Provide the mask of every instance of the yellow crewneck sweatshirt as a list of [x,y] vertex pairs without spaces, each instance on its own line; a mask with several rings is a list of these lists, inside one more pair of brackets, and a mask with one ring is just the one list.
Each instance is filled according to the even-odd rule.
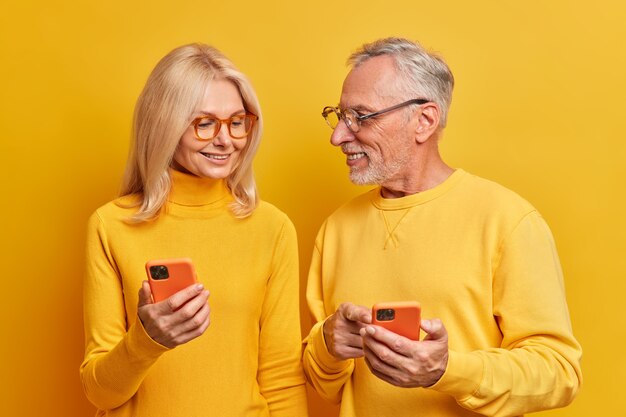
[[[235,219],[228,207],[232,197],[224,181],[196,177],[172,170],[173,186],[163,213],[156,221],[134,225],[124,222],[136,209],[121,207],[136,197],[128,196],[106,204],[93,214],[88,225],[86,272],[84,286],[85,357],[80,373],[86,396],[99,408],[97,416],[153,417],[238,416],[306,416],[306,399],[301,364],[298,289],[298,261],[295,229],[289,219],[272,205],[262,202],[250,217]],[[137,316],[138,290],[146,278],[144,265],[147,260],[188,256],[194,263],[199,280],[210,292],[211,324],[203,335],[173,349],[168,349],[149,338]]]
[[[309,334],[303,358],[305,373],[321,396],[341,404],[341,417],[469,416],[478,413],[493,416],[511,416],[569,404],[581,383],[581,348],[573,336],[564,291],[562,273],[551,233],[544,221],[533,207],[514,193],[494,183],[457,169],[443,184],[427,191],[397,199],[382,199],[379,188],[358,197],[339,209],[323,224],[316,240],[306,296],[311,311],[318,322]],[[344,301],[371,307],[375,302],[414,300],[422,303],[422,318],[440,318],[449,333],[449,360],[446,372],[434,386],[427,388],[398,388],[379,379],[370,372],[362,358],[343,361],[336,360],[327,350],[321,329],[323,322]]]

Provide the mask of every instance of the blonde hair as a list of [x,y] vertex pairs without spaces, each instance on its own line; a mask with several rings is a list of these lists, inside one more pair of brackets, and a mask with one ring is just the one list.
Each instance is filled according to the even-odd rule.
[[235,199],[229,207],[236,217],[245,217],[251,214],[258,204],[258,194],[252,170],[252,162],[259,145],[263,125],[261,112],[257,97],[247,77],[238,70],[230,60],[215,48],[202,44],[190,44],[176,48],[161,59],[151,73],[137,101],[134,114],[132,141],[120,195],[136,194],[141,198],[133,207],[138,207],[137,211],[129,220],[132,224],[156,219],[164,206],[171,187],[169,168],[180,140],[205,94],[209,82],[215,79],[225,79],[234,83],[239,91],[246,111],[255,114],[258,118],[241,153],[240,162],[225,181]]
[[378,56],[385,55],[392,57],[400,76],[398,80],[397,90],[403,94],[408,94],[406,99],[423,98],[433,101],[438,105],[441,111],[441,117],[439,125],[443,128],[447,123],[447,117],[452,98],[452,94],[454,86],[454,77],[446,62],[439,56],[426,50],[418,43],[402,38],[391,37],[365,44],[349,57],[348,64],[357,67],[368,59]]

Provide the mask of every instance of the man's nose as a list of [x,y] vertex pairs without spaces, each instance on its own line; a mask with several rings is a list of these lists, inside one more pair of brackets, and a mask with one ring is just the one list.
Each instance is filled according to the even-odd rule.
[[344,143],[352,141],[355,139],[354,133],[349,129],[343,120],[339,120],[336,127],[334,129],[330,139],[331,144],[335,146],[340,146]]

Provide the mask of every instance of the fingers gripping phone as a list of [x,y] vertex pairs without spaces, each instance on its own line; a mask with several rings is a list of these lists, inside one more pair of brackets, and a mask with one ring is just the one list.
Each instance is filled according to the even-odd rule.
[[372,324],[383,327],[395,333],[403,336],[412,340],[419,340],[420,335],[421,313],[421,307],[418,302],[410,301],[397,302],[378,303],[373,306],[372,311]]
[[154,302],[158,302],[166,299],[177,292],[194,284],[197,283],[196,273],[191,259],[187,258],[172,258],[170,259],[152,260],[147,262],[145,266]]

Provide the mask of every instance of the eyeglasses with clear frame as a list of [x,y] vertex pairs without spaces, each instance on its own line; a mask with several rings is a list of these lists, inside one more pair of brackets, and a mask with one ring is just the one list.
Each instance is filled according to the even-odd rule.
[[243,139],[247,137],[258,118],[256,115],[249,113],[232,116],[226,119],[220,119],[214,116],[210,115],[201,116],[194,119],[191,124],[192,124],[196,138],[202,141],[208,141],[214,139],[218,134],[224,122],[227,125],[230,136],[234,139]]
[[429,102],[431,100],[421,99],[412,99],[379,111],[367,114],[361,115],[355,110],[350,108],[344,109],[343,110],[338,107],[328,106],[323,109],[322,115],[329,126],[333,129],[335,129],[340,119],[343,120],[347,127],[354,133],[359,132],[362,122],[368,119],[374,118],[381,115],[409,105],[416,104],[422,105]]

